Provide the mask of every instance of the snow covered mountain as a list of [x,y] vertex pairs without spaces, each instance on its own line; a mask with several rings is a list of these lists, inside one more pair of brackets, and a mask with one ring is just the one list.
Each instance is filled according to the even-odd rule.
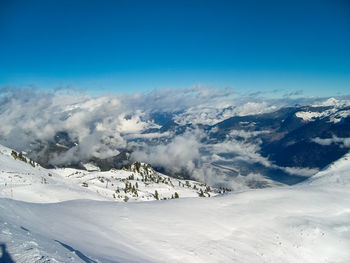
[[113,169],[109,171],[100,172],[98,168],[88,164],[86,165],[91,171],[68,168],[52,169],[45,169],[38,164],[31,161],[23,155],[19,158],[17,153],[11,149],[0,145],[0,197],[5,197],[19,200],[42,203],[49,202],[56,202],[77,199],[110,200],[119,201],[142,201],[161,200],[188,197],[207,197],[214,196],[222,192],[226,191],[226,189],[216,189],[202,183],[190,180],[182,180],[173,178],[157,172],[148,164],[141,163],[137,162],[129,165],[120,170]]
[[[350,261],[350,163],[350,154],[345,156],[302,183],[291,186],[250,190],[219,195],[212,198],[183,198],[163,201],[143,202],[129,202],[101,201],[104,196],[95,192],[100,183],[92,179],[94,190],[90,189],[89,180],[97,175],[86,171],[80,174],[75,170],[66,170],[48,176],[48,170],[16,160],[12,157],[9,149],[2,148],[0,156],[2,185],[1,194],[6,197],[11,193],[3,194],[9,179],[16,183],[18,191],[22,187],[21,194],[16,200],[0,197],[0,238],[2,250],[1,258],[18,262],[299,262],[333,262],[344,263]],[[33,198],[31,189],[40,192],[46,197],[36,197],[37,203],[27,202]],[[26,175],[33,182],[31,186],[25,186],[25,182],[21,183]],[[103,180],[115,178],[116,174],[112,172]],[[64,190],[61,185],[67,186],[66,182],[70,182],[71,188]],[[89,187],[82,187],[79,183],[88,181]],[[73,200],[55,203],[58,199]],[[77,200],[80,196],[91,200]],[[137,173],[129,170],[120,173]],[[47,180],[47,184],[41,183],[42,178]],[[100,186],[100,190],[106,185],[105,181]],[[62,191],[62,196],[56,195]]]

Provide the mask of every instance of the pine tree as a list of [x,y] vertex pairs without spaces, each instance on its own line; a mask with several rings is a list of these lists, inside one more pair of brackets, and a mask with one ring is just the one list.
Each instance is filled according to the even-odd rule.
[[155,192],[154,196],[156,200],[159,200],[159,196],[157,190],[155,190]]
[[174,196],[175,198],[179,198],[179,194],[176,192],[175,191]]
[[11,154],[14,159],[17,159],[18,157],[17,152],[13,151],[12,150]]

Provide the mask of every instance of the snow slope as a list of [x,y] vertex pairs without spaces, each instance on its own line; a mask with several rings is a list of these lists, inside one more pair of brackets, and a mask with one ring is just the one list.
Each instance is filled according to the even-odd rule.
[[28,163],[19,160],[15,160],[11,155],[11,149],[0,145],[0,197],[6,197],[18,200],[33,202],[56,202],[74,199],[83,199],[106,200],[106,199],[93,192],[71,183],[57,174],[54,170],[48,170],[43,168],[38,165],[34,167]]
[[6,250],[16,262],[299,262],[350,262],[350,155],[348,155],[304,183],[290,187],[271,188],[232,193],[211,198],[187,198],[161,201],[124,203],[90,200],[75,200],[57,203],[39,204],[0,198],[0,241],[6,244]]
[[220,192],[216,189],[210,189],[207,185],[194,181],[176,179],[156,172],[149,165],[141,163],[131,165],[128,169],[120,170],[113,170],[106,172],[95,171],[91,172],[83,170],[66,168],[58,169],[46,169],[41,167],[37,164],[33,165],[14,158],[11,154],[12,150],[6,147],[0,145],[0,197],[5,197],[18,200],[41,203],[57,202],[78,199],[111,200],[123,202],[126,201],[148,201],[155,200],[155,192],[158,191],[158,199],[165,199],[174,198],[176,193],[180,198],[185,197],[198,197],[202,190],[204,197],[214,196]]

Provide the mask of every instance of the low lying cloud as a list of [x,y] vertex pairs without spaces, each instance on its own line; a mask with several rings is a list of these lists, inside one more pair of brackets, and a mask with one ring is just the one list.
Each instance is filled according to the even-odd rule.
[[[223,142],[215,143],[201,142],[209,135],[205,131],[197,129],[188,129],[184,134],[176,136],[168,143],[157,145],[152,145],[144,144],[132,153],[132,159],[150,163],[156,166],[165,168],[166,173],[178,175],[190,175],[192,178],[211,185],[227,187],[236,190],[240,190],[252,187],[259,187],[273,185],[277,183],[261,174],[249,172],[243,175],[240,167],[243,163],[247,165],[256,165],[267,168],[272,172],[278,170],[282,171],[287,174],[308,177],[316,173],[318,169],[280,167],[272,163],[265,157],[261,156],[260,151],[260,146],[261,142],[259,139],[251,141],[251,138],[268,131],[251,132],[237,131],[232,131]],[[237,137],[244,138],[239,140],[235,139]]]
[[167,167],[167,169],[173,173],[180,173],[184,171],[191,172],[195,169],[195,163],[200,161],[200,144],[196,135],[188,132],[181,136],[177,136],[169,143],[165,145],[159,145],[147,147],[140,151],[135,151],[132,156],[136,160],[146,161],[151,163],[156,166]]
[[[125,147],[127,143],[124,136],[142,137],[147,135],[141,135],[145,130],[159,127],[150,116],[157,112],[167,112],[172,114],[174,121],[182,124],[193,123],[206,123],[213,124],[230,116],[253,113],[254,111],[247,112],[246,102],[241,98],[234,98],[235,92],[231,89],[210,89],[197,86],[192,88],[175,90],[166,89],[153,91],[147,94],[114,94],[95,98],[84,94],[78,94],[67,91],[45,92],[30,88],[22,89],[6,88],[0,89],[0,115],[1,119],[0,134],[0,142],[11,147],[21,150],[26,150],[35,140],[48,141],[53,139],[57,132],[63,131],[68,133],[69,137],[77,143],[80,148],[89,141],[105,143],[108,138],[113,138],[110,143],[115,148]],[[95,147],[85,147],[84,155],[94,155],[99,154]],[[265,107],[270,111],[268,103],[263,102],[259,112]],[[203,115],[197,114],[200,112],[208,112]],[[239,111],[241,106],[243,111]]]
[[[70,144],[69,149],[53,154],[49,162],[55,165],[70,163],[88,159],[92,157],[105,158],[117,155],[122,149],[134,149],[132,158],[165,168],[173,174],[185,172],[194,178],[211,184],[224,185],[239,188],[237,184],[242,185],[245,180],[240,179],[234,182],[232,178],[234,167],[229,171],[218,167],[225,167],[224,163],[235,162],[257,163],[266,167],[274,167],[270,162],[259,154],[260,142],[254,137],[268,131],[233,131],[223,140],[218,143],[202,142],[208,138],[207,131],[194,128],[199,125],[213,125],[230,117],[264,113],[274,111],[281,107],[306,101],[287,98],[279,99],[268,99],[255,95],[237,95],[233,89],[211,89],[199,86],[174,90],[170,89],[156,90],[147,94],[113,94],[97,97],[61,90],[54,92],[45,92],[30,88],[22,89],[6,88],[0,89],[0,143],[20,151],[29,151],[29,154],[44,154],[49,141],[55,144],[57,135],[61,133],[64,141],[66,135]],[[172,117],[161,121],[172,121],[181,125],[192,126],[184,132],[178,134],[174,131],[161,131],[157,118],[158,113],[168,113]],[[334,138],[330,139],[314,138],[317,143],[341,143],[347,148],[350,144],[349,139]],[[147,140],[154,140],[153,144],[146,143]],[[234,176],[241,178],[239,172]],[[248,183],[251,178],[246,177]]]
[[311,140],[314,142],[324,146],[328,146],[332,144],[338,144],[342,147],[350,148],[350,138],[342,138],[335,136],[331,137],[333,138],[321,138],[317,137]]

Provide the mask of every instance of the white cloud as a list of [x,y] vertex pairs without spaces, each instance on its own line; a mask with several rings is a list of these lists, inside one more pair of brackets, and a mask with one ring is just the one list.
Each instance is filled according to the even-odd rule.
[[333,98],[328,98],[324,100],[318,101],[313,104],[313,106],[346,106],[350,106],[350,101],[349,99],[337,98],[339,99],[335,98],[331,97]]
[[199,151],[200,147],[199,139],[196,133],[188,132],[183,135],[177,136],[169,143],[165,145],[163,144],[154,146],[150,146],[145,149],[139,151],[135,151],[132,155],[134,159],[142,161],[146,161],[151,163],[156,166],[168,167],[166,168],[173,173],[179,173],[183,171],[189,172],[193,172],[195,168],[195,162],[200,160],[200,155]]
[[[160,128],[150,116],[156,112],[171,113],[175,122],[182,124],[205,124],[212,125],[233,116],[240,116],[270,112],[280,107],[302,101],[288,98],[280,100],[265,99],[257,96],[239,96],[231,89],[212,89],[199,86],[175,90],[168,89],[156,90],[147,94],[114,94],[106,96],[94,97],[83,94],[61,91],[52,93],[39,91],[34,89],[17,89],[5,88],[0,91],[0,143],[20,151],[27,150],[39,141],[49,141],[53,139],[57,132],[65,131],[77,145],[68,151],[55,156],[50,162],[54,164],[76,161],[94,156],[104,158],[116,155],[122,148],[137,148],[132,157],[157,165],[165,167],[175,173],[186,172],[196,178],[209,183],[224,184],[234,184],[228,174],[210,164],[217,161],[228,161],[222,156],[226,153],[234,153],[230,161],[239,160],[249,163],[258,163],[267,167],[272,167],[271,163],[259,154],[260,148],[259,141],[254,138],[262,132],[232,131],[225,140],[215,144],[201,143],[208,136],[205,132],[195,129],[189,130],[183,134],[177,135],[172,131],[162,132],[156,130],[149,133],[144,133],[147,129]],[[148,139],[162,142],[152,146],[133,141],[133,139]],[[348,141],[343,141],[343,145],[348,145]]]
[[269,103],[265,101],[261,101],[263,102],[248,102],[242,105],[238,106],[235,110],[236,115],[240,116],[244,116],[258,114],[266,113],[274,111],[280,108],[274,105],[269,105]]
[[324,146],[328,146],[332,144],[339,144],[343,147],[349,148],[350,146],[350,138],[342,138],[335,136],[331,137],[333,138],[324,138],[324,139],[317,137],[312,139],[312,141],[319,144]]

